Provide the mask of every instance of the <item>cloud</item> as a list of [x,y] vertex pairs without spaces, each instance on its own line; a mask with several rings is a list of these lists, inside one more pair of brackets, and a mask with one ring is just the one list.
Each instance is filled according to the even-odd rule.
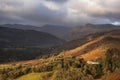
[[55,24],[72,25],[76,25],[90,23],[113,23],[120,22],[120,4],[119,6],[120,0],[75,0],[77,1],[73,0],[0,0],[0,23],[20,23],[33,24],[37,25],[50,23],[51,24]]
[[[74,22],[74,19],[79,22],[79,20],[81,20],[85,22],[95,22],[99,23],[99,21],[102,22],[100,21],[105,21],[107,24],[107,22],[116,21],[120,21],[120,9],[119,9],[120,7],[119,2],[120,4],[120,0],[77,0],[76,2],[72,0],[70,0],[67,5],[67,6],[69,10],[69,16],[68,14],[69,21],[71,18]],[[72,17],[69,17],[70,16]]]
[[59,4],[63,3],[62,4],[67,2],[69,0],[45,0],[48,1],[54,2],[57,3],[61,3]]

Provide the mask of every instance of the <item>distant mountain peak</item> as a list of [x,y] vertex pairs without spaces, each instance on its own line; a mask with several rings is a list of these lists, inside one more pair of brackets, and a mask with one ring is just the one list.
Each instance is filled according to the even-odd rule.
[[106,26],[116,26],[112,24],[96,24],[88,23],[84,25],[87,26],[103,26],[101,25]]
[[50,24],[46,24],[41,27],[49,27],[56,28],[63,27],[61,28],[66,28],[66,27],[62,25]]
[[84,25],[86,26],[91,26],[95,25],[91,23],[87,23],[87,24]]

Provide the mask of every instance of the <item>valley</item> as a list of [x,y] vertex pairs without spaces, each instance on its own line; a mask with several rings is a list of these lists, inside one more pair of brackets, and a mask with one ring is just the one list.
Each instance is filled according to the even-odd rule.
[[[32,48],[27,47],[21,48],[4,48],[4,50],[1,49],[1,62],[4,62],[0,64],[0,80],[47,80],[80,80],[78,79],[85,80],[98,80],[96,79],[104,80],[108,80],[112,78],[112,80],[119,80],[120,78],[119,74],[120,68],[120,63],[119,65],[120,57],[120,50],[120,30],[114,30],[110,31],[104,32],[99,33],[86,35],[84,38],[77,39],[55,47],[55,46],[48,49],[36,47]],[[9,55],[6,53],[7,51],[9,54]],[[26,58],[28,57],[33,57],[31,58]],[[18,54],[13,54],[13,53],[17,53]],[[25,59],[20,59],[20,58],[24,58]],[[6,59],[9,58],[10,60]],[[8,57],[6,57],[7,54]],[[11,53],[9,52],[12,51]],[[3,58],[4,55],[5,57]],[[11,55],[11,60],[10,58]],[[20,57],[19,55],[20,53]]]

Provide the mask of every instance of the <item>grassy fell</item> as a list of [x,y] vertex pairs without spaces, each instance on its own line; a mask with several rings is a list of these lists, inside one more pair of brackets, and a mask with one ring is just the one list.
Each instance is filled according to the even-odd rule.
[[119,40],[120,42],[120,37],[119,36],[109,35],[104,35],[106,36],[101,36],[89,42],[88,42],[81,46],[71,50],[62,52],[61,51],[60,56],[72,56],[70,55],[74,56],[81,57],[85,59],[86,60],[94,60],[100,58],[104,58],[105,57],[104,53],[105,55],[106,50],[112,48],[116,48],[120,49],[120,44]]

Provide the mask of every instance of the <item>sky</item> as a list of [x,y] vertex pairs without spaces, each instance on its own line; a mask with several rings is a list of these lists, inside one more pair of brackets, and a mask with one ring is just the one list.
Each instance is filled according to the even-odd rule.
[[120,4],[119,6],[120,0],[0,0],[0,24],[26,24],[37,25],[52,24],[63,25],[72,26],[84,24],[90,23],[97,24],[107,24],[111,23],[113,24],[120,25]]

